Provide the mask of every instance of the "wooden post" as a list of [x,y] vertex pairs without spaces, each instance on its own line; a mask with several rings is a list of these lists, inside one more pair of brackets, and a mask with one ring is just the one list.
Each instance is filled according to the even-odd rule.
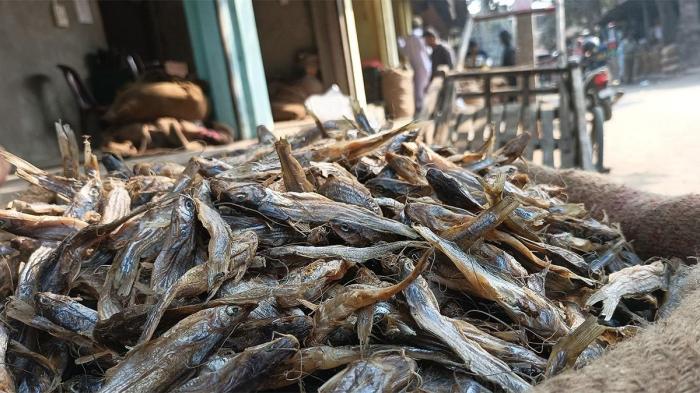
[[448,79],[443,83],[447,83],[443,89],[444,96],[442,98],[442,103],[436,116],[435,123],[436,123],[433,142],[436,144],[445,144],[449,138],[451,119],[452,119],[453,105],[456,98],[456,90],[455,81]]
[[530,14],[525,14],[517,16],[516,23],[517,37],[516,64],[519,65],[534,66],[534,45],[532,15]]
[[398,50],[398,44],[396,36],[396,28],[394,22],[393,10],[391,0],[377,0],[373,3],[375,4],[376,19],[378,25],[380,51],[383,57],[382,62],[389,68],[397,68],[400,64]]
[[[233,126],[239,134],[239,127],[235,112],[229,76],[230,74],[221,39],[219,26],[216,22],[217,12],[215,3],[211,1],[198,1],[196,2],[183,2],[186,20],[193,51],[196,70],[199,78],[208,82],[210,87],[209,97],[215,120]],[[240,135],[233,135],[240,138]]]
[[397,35],[403,37],[410,35],[412,31],[412,12],[411,7],[410,0],[392,0],[393,11],[394,17],[394,21]]
[[491,78],[488,74],[484,78],[484,98],[487,118],[487,122],[491,122],[492,112],[491,91],[492,93]]
[[461,40],[458,51],[456,61],[455,70],[460,71],[464,69],[464,66],[468,49],[468,43],[471,37],[472,32],[474,24],[474,21],[471,15],[467,14],[464,28],[463,29]]
[[356,27],[352,3],[352,0],[337,0],[337,5],[339,14],[342,40],[343,44],[344,56],[348,73],[350,95],[357,100],[361,107],[366,106],[366,98],[362,73],[359,46],[357,39]]
[[561,68],[565,67],[567,63],[567,58],[565,30],[565,11],[564,0],[555,0],[556,32],[556,47],[559,54],[558,63]]
[[240,126],[240,133],[242,138],[252,138],[258,125],[265,125],[272,128],[273,123],[266,83],[251,0],[217,0],[219,24],[224,51],[227,58],[230,71],[230,79]]
[[592,148],[590,139],[587,132],[586,109],[582,72],[580,66],[574,65],[571,70],[572,87],[574,110],[576,121],[576,133],[578,144],[579,159],[582,169],[587,170],[593,170],[592,155]]
[[572,146],[570,146],[571,136],[573,132],[573,125],[571,119],[570,93],[567,85],[571,79],[571,73],[569,68],[565,68],[565,72],[561,72],[561,81],[559,85],[559,104],[558,111],[560,136],[558,145],[561,155],[560,167],[565,168],[574,166],[573,159],[570,159]]
[[350,90],[350,82],[348,78],[350,74],[346,68],[346,62],[344,58],[342,32],[337,4],[332,2],[318,1],[309,2],[313,24],[314,37],[318,50],[321,75],[325,89],[336,83],[342,92],[349,94]]

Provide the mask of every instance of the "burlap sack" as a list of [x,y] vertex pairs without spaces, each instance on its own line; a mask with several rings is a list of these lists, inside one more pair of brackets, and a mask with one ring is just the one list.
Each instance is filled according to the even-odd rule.
[[532,164],[517,163],[521,170],[529,174],[532,179],[539,183],[547,183],[565,186],[569,202],[584,202],[596,217],[601,217],[604,211],[613,222],[619,222],[627,239],[633,242],[633,246],[639,255],[644,258],[655,256],[688,258],[700,255],[700,199],[700,194],[691,194],[670,197],[641,191],[614,182],[602,175],[570,169],[566,170],[557,170]]
[[120,92],[104,118],[111,123],[124,124],[135,122],[146,122],[165,117],[170,117],[183,120],[196,121],[204,119],[208,109],[206,99],[200,87],[190,82],[159,82],[155,83],[137,83]]
[[385,109],[387,118],[394,119],[413,116],[415,109],[413,93],[413,71],[405,69],[384,69],[381,74],[382,91]]

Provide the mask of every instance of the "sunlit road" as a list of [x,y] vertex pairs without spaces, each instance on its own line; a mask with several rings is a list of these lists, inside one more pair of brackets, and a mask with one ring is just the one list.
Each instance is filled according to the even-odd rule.
[[605,136],[605,165],[611,169],[609,176],[617,181],[647,191],[670,195],[676,195],[693,192],[700,193],[700,69],[695,69],[673,78],[656,82],[644,87],[637,85],[624,87],[625,95],[614,107],[612,119],[606,123]]

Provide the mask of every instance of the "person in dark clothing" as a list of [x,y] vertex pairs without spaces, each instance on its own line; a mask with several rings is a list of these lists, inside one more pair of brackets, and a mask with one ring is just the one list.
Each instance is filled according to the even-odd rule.
[[[504,67],[508,67],[516,65],[516,55],[515,50],[512,45],[512,37],[510,33],[506,30],[502,30],[499,34],[500,40],[503,46],[502,65]],[[516,86],[516,78],[512,76],[508,78],[508,84],[512,86]]]
[[427,46],[432,47],[432,52],[430,57],[432,65],[431,68],[431,79],[435,77],[439,66],[445,65],[452,69],[453,65],[453,57],[451,49],[442,43],[436,31],[431,28],[427,28],[424,33],[424,38]]
[[481,67],[487,64],[488,59],[488,55],[485,51],[481,49],[478,43],[474,39],[470,39],[468,43],[468,47],[466,59],[466,66],[474,68],[477,67]]

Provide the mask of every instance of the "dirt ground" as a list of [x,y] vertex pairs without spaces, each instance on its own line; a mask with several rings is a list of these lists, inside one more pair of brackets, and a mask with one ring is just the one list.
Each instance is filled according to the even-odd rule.
[[679,195],[689,193],[700,193],[700,107],[698,103],[700,96],[700,69],[692,69],[682,75],[660,81],[652,82],[647,86],[634,85],[623,87],[625,95],[614,107],[612,119],[606,123],[605,134],[605,165],[611,169],[609,176],[619,182],[647,191],[669,195]]

